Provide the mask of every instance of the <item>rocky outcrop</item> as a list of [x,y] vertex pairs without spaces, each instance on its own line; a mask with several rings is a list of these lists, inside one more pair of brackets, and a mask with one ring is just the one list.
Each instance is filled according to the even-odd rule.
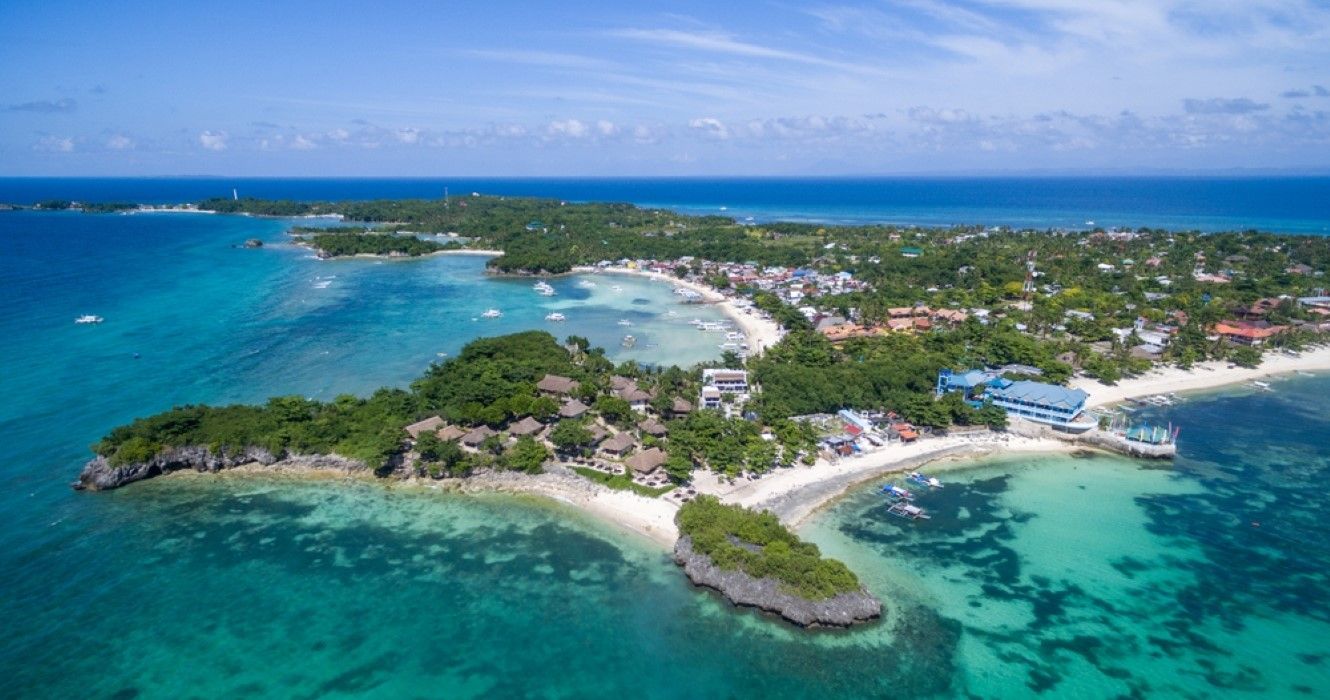
[[204,446],[188,446],[168,449],[146,461],[114,466],[107,458],[99,456],[86,463],[77,480],[71,486],[77,490],[110,490],[129,483],[180,470],[192,470],[200,472],[214,472],[248,464],[259,464],[274,470],[328,470],[350,472],[367,470],[365,463],[335,455],[287,455],[279,457],[262,448],[251,447],[243,450],[214,452]]
[[881,617],[882,603],[864,589],[820,600],[811,600],[785,592],[777,580],[769,578],[757,578],[738,570],[728,570],[717,567],[707,555],[693,550],[690,537],[682,536],[675,545],[674,558],[694,584],[714,589],[736,605],[753,607],[776,614],[800,627],[825,626],[846,627]]
[[243,245],[244,248],[260,248],[264,246],[262,240],[255,238],[250,238],[245,241]]

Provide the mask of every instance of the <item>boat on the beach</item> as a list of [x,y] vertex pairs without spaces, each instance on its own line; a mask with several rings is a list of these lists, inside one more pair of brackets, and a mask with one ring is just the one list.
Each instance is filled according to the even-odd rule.
[[544,320],[555,322],[562,322],[566,320],[566,316],[564,314],[557,312],[553,312],[546,315]]
[[487,310],[480,315],[484,318],[498,318],[503,315],[503,311],[493,308]]
[[742,341],[746,339],[742,332],[732,331],[726,334],[727,341]]
[[75,319],[74,323],[80,325],[95,324],[99,324],[105,321],[103,317],[96,315],[81,315]]

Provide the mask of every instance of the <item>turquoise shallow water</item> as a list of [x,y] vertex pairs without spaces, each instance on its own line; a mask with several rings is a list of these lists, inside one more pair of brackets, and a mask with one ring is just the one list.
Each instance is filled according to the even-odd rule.
[[[598,278],[592,291],[560,279],[556,298],[537,298],[526,283],[484,279],[480,259],[453,257],[398,263],[312,261],[297,248],[231,249],[251,235],[280,243],[283,222],[207,216],[96,217],[24,214],[0,217],[0,346],[7,361],[0,379],[0,513],[0,695],[8,697],[329,697],[370,696],[921,697],[1112,697],[1316,697],[1330,686],[1330,527],[1326,525],[1330,382],[1323,378],[1279,382],[1274,393],[1223,392],[1176,407],[1162,417],[1183,424],[1183,458],[1168,468],[1118,459],[1010,458],[943,475],[949,486],[925,497],[935,519],[915,526],[888,519],[870,487],[842,501],[807,527],[804,533],[853,566],[888,603],[888,622],[848,632],[806,634],[691,589],[662,553],[554,503],[510,497],[466,497],[353,483],[198,477],[160,479],[108,494],[78,494],[67,489],[91,440],[134,415],[186,401],[258,400],[281,391],[322,397],[402,383],[476,334],[543,326],[547,305],[570,315],[561,333],[621,335],[613,321],[638,312],[634,334],[664,343],[677,319],[661,318],[670,289],[629,279]],[[637,351],[706,357],[711,341],[687,330],[678,345]],[[108,321],[95,329],[71,325],[78,313],[101,313]],[[470,320],[488,305],[506,310],[498,323]]]

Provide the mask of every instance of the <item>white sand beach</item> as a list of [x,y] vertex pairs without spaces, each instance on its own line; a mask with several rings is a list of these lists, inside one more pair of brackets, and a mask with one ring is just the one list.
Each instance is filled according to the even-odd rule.
[[1261,365],[1251,369],[1233,366],[1228,362],[1216,361],[1200,363],[1189,370],[1172,367],[1159,367],[1140,376],[1121,380],[1115,385],[1109,386],[1087,377],[1074,378],[1069,384],[1074,388],[1079,388],[1089,393],[1088,409],[1120,403],[1128,399],[1157,394],[1180,393],[1210,389],[1230,384],[1249,382],[1276,375],[1330,370],[1330,347],[1318,347],[1293,355],[1274,352],[1265,353]]
[[833,464],[820,458],[812,467],[799,466],[778,470],[754,480],[723,481],[712,472],[697,472],[694,478],[694,486],[699,492],[716,495],[723,501],[758,509],[772,510],[787,526],[797,527],[811,515],[857,486],[889,474],[918,469],[924,464],[948,461],[958,465],[971,458],[998,453],[1069,453],[1081,448],[1061,441],[990,433],[976,435],[927,439],[907,445],[893,444],[868,453],[843,459]]
[[558,466],[545,473],[532,475],[510,472],[488,472],[456,481],[456,486],[460,492],[494,491],[531,494],[546,497],[575,507],[603,521],[656,542],[668,549],[672,549],[679,535],[673,519],[678,507],[663,499],[644,497],[631,492],[615,490],[592,482]]
[[733,320],[735,324],[747,339],[751,355],[757,355],[779,342],[782,334],[779,325],[756,310],[742,307],[710,286],[692,281],[682,280],[670,275],[649,271],[623,267],[597,268],[596,267],[575,267],[572,272],[586,274],[618,274],[642,277],[684,288],[697,292],[705,302],[714,304],[727,316]]

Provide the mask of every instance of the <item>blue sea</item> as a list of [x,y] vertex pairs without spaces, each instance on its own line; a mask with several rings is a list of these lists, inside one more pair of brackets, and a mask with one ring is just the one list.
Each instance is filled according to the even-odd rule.
[[719,214],[757,221],[779,220],[855,224],[880,223],[950,226],[956,224],[1045,228],[1142,227],[1208,231],[1255,229],[1279,233],[1330,235],[1330,177],[1050,177],[676,178],[470,178],[294,179],[234,178],[0,178],[0,202],[29,204],[45,199],[179,203],[238,193],[242,196],[312,200],[458,196],[472,193],[553,198],[575,201],[610,201],[669,208],[695,214]]
[[[947,487],[921,497],[935,518],[910,524],[887,517],[871,486],[850,495],[803,527],[803,534],[852,566],[888,606],[884,622],[848,631],[807,633],[692,588],[660,549],[551,501],[510,496],[463,496],[374,484],[235,476],[176,476],[96,495],[68,489],[92,443],[117,423],[179,403],[253,401],[286,392],[323,398],[404,383],[473,337],[531,327],[589,335],[620,360],[693,362],[719,354],[713,342],[680,321],[708,311],[676,307],[668,287],[628,277],[560,278],[557,297],[538,297],[526,283],[486,278],[481,257],[441,256],[415,261],[317,261],[285,242],[286,221],[188,214],[104,215],[0,212],[0,436],[0,692],[3,697],[791,697],[1321,697],[1330,689],[1330,554],[1329,493],[1330,376],[1277,381],[1271,393],[1232,389],[1205,394],[1147,417],[1184,426],[1180,458],[1170,465],[1107,457],[1005,456],[939,472]],[[638,346],[619,348],[620,318],[632,320]],[[106,317],[100,326],[74,326],[84,312]],[[258,251],[234,247],[251,236],[268,243]],[[569,316],[563,325],[542,320],[554,308]],[[478,318],[490,306],[504,310],[501,320]]]

